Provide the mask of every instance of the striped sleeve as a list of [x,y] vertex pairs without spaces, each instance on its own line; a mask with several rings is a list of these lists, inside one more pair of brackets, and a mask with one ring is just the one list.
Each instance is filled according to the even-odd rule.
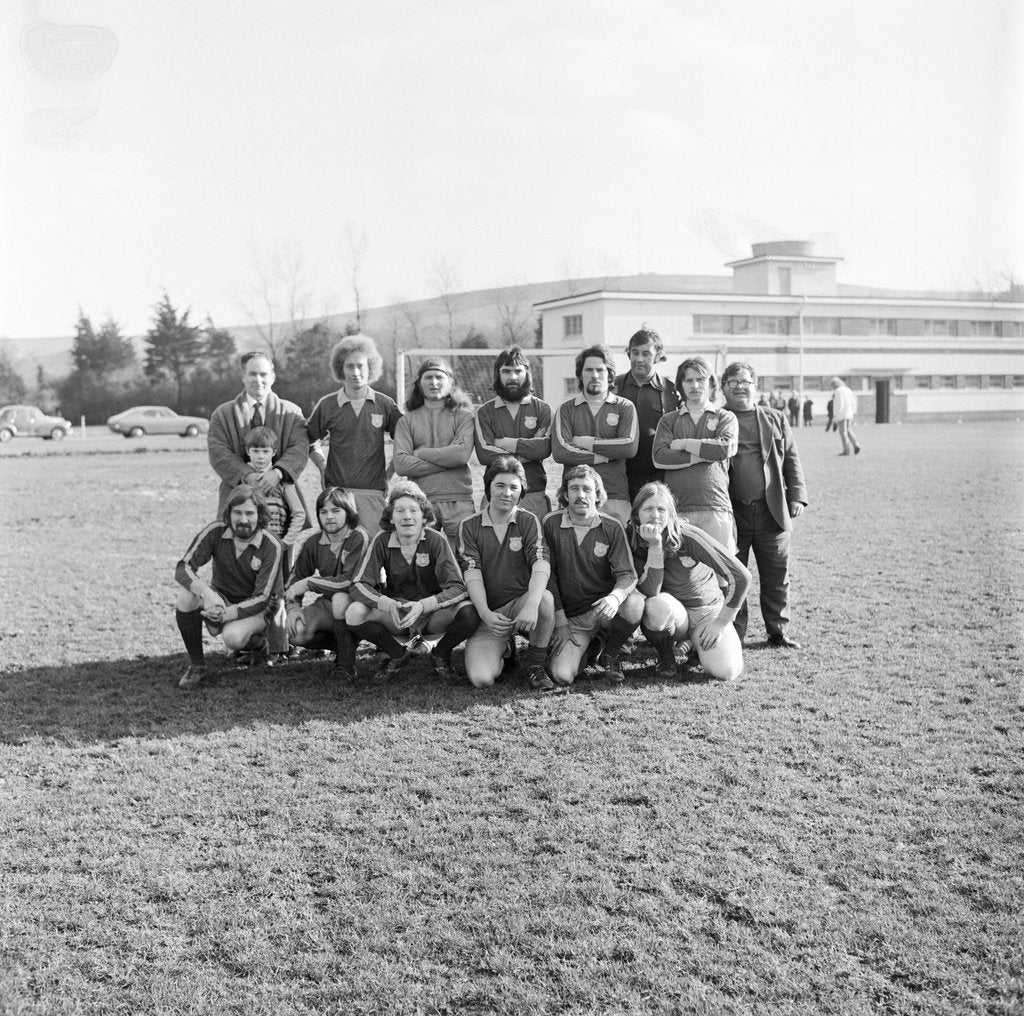
[[311,577],[308,583],[310,591],[331,597],[336,593],[348,591],[352,585],[354,576],[362,562],[369,539],[368,533],[361,527],[357,527],[348,536],[339,551],[333,574],[326,576],[321,573],[320,577]]
[[381,574],[387,559],[387,545],[390,534],[382,531],[376,534],[364,556],[353,579],[352,591],[355,598],[367,605],[376,608],[382,595]]
[[679,469],[690,465],[695,461],[693,456],[688,452],[672,450],[670,446],[675,437],[675,426],[680,414],[676,411],[665,415],[659,421],[652,447],[652,462],[655,468],[666,470]]
[[260,565],[254,583],[253,595],[235,605],[238,619],[265,614],[281,592],[282,578],[281,574],[284,560],[284,544],[270,533],[264,531],[263,539],[260,545]]
[[494,402],[490,401],[481,405],[476,414],[474,425],[474,440],[477,457],[482,465],[487,466],[498,456],[506,453],[493,443],[495,439],[493,415],[496,407]]
[[728,459],[736,455],[738,448],[738,420],[732,412],[727,410],[723,410],[718,413],[718,421],[714,437],[707,437],[701,438],[699,458],[706,461],[719,461]]
[[681,534],[684,546],[692,557],[708,566],[728,584],[722,589],[726,608],[738,609],[742,604],[748,592],[751,580],[751,574],[736,557],[717,541],[701,530],[687,523],[681,523]]
[[612,407],[618,416],[615,438],[595,440],[593,447],[594,453],[612,459],[631,459],[636,455],[639,445],[639,428],[635,406],[628,399],[619,399]]
[[319,530],[309,530],[300,537],[297,546],[297,551],[292,556],[293,564],[285,585],[289,587],[296,582],[313,575],[317,569],[317,545],[321,534]]
[[518,437],[515,454],[522,460],[527,461],[542,461],[551,455],[552,443],[551,437],[552,411],[548,404],[538,399],[534,399],[532,405],[536,407],[537,415],[537,427],[532,437]]
[[552,457],[554,461],[570,466],[583,464],[592,465],[596,462],[594,454],[572,446],[573,429],[572,424],[572,414],[574,406],[574,399],[570,398],[561,405],[554,417],[554,429],[552,437]]
[[213,522],[196,535],[182,559],[177,562],[175,573],[175,580],[188,591],[193,591],[193,583],[199,581],[198,570],[213,558],[213,549],[223,532],[224,526],[223,522]]
[[429,537],[430,553],[440,590],[435,596],[436,604],[435,609],[451,606],[468,598],[468,592],[454,553],[446,537],[442,534],[428,530],[434,537]]

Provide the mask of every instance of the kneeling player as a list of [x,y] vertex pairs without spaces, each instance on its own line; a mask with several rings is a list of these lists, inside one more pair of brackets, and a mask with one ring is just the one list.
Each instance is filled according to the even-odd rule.
[[438,676],[452,681],[451,651],[477,629],[480,617],[468,599],[464,580],[446,536],[430,527],[436,520],[427,496],[414,482],[398,481],[388,491],[381,519],[381,531],[372,540],[353,583],[353,600],[346,613],[347,624],[355,637],[375,644],[390,657],[373,678],[379,682],[390,680],[409,660],[410,655],[397,637],[444,634],[431,653],[432,667]]
[[732,622],[749,589],[751,574],[730,551],[704,531],[678,518],[673,495],[666,485],[656,482],[642,486],[633,504],[628,534],[639,578],[638,589],[646,598],[642,624],[644,635],[659,653],[657,677],[665,678],[677,676],[674,645],[689,637],[696,649],[706,674],[720,680],[734,680],[743,669],[742,643]]
[[623,646],[637,628],[643,612],[643,598],[635,592],[636,575],[622,525],[616,519],[597,511],[607,498],[599,473],[587,464],[565,469],[559,492],[559,502],[565,510],[547,515],[542,526],[552,568],[551,588],[555,607],[555,626],[549,670],[555,685],[566,686],[575,680],[591,640],[607,633],[600,665],[610,679],[619,683],[625,679],[618,658]]
[[[228,650],[266,653],[267,645],[263,632],[281,604],[284,545],[265,529],[266,510],[262,495],[244,484],[231,491],[226,501],[222,519],[207,526],[194,538],[183,558],[176,564],[175,579],[183,588],[176,599],[176,621],[191,663],[179,682],[180,689],[195,688],[207,675],[202,638],[203,618],[212,634],[221,634]],[[198,571],[207,561],[212,561],[212,578],[209,583],[199,578]]]
[[[309,647],[327,635],[337,647],[334,669],[334,676],[346,681],[355,680],[355,643],[345,621],[346,611],[351,602],[350,591],[353,579],[369,542],[369,535],[360,525],[354,496],[348,490],[329,486],[317,497],[316,510],[321,532],[310,532],[299,544],[285,594],[287,609],[289,638],[296,646]],[[302,601],[306,593],[318,594],[317,599],[303,608]]]
[[527,484],[525,469],[514,455],[501,455],[492,460],[484,473],[485,508],[459,523],[458,551],[469,596],[480,618],[481,625],[466,643],[465,662],[469,681],[476,687],[492,686],[502,670],[504,653],[517,631],[529,637],[530,647],[526,654],[527,677],[532,687],[550,691],[554,686],[543,669],[554,624],[553,598],[547,588],[550,569],[538,518],[518,506]]

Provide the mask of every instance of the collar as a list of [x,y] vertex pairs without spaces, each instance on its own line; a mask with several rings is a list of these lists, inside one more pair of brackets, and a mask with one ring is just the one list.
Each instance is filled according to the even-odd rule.
[[[337,400],[339,408],[354,401],[347,396],[344,386],[338,391]],[[376,406],[376,401],[375,397],[377,393],[372,388],[368,388],[367,395],[365,401],[374,403]]]
[[[321,531],[321,535],[318,542],[322,545],[330,545],[331,541],[329,537],[325,532]],[[343,545],[352,534],[353,530],[349,529],[345,534],[343,538],[339,543],[339,545]]]
[[[396,532],[392,532],[389,536],[388,543],[388,548],[400,548],[401,546],[398,536]],[[425,526],[417,545],[424,543],[427,539],[427,530]]]
[[243,395],[245,408],[251,413],[253,408],[257,403],[259,401],[262,406],[266,407],[269,398],[269,394],[261,400],[254,399],[248,392],[244,392]]
[[639,389],[648,384],[657,390],[662,390],[664,387],[664,379],[656,370],[651,377],[643,382],[637,382],[631,371],[627,371],[624,377],[624,384],[633,386]]
[[[562,511],[562,519],[560,524],[560,528],[566,529],[575,528],[577,524],[573,523],[568,507]],[[601,525],[601,515],[599,509],[595,514],[593,519],[587,528],[594,529]]]
[[530,393],[517,403],[510,403],[498,396],[495,397],[493,401],[494,405],[499,408],[506,408],[511,404],[517,404],[522,406],[526,405],[534,400],[534,396]]
[[[255,534],[248,542],[248,546],[259,547],[262,543],[264,535],[264,529],[258,528]],[[222,539],[230,540],[234,540],[234,536],[233,532],[229,526],[225,525],[224,531],[222,535]]]
[[[612,401],[618,401],[619,397],[611,390],[609,390],[602,404],[606,404]],[[583,392],[577,394],[574,400],[574,405],[578,406],[588,402]]]
[[[485,528],[494,528],[494,524],[489,514],[489,510],[486,508],[481,512],[482,518],[481,526]],[[510,525],[516,522],[520,509],[518,505],[513,508],[509,516],[507,524]]]

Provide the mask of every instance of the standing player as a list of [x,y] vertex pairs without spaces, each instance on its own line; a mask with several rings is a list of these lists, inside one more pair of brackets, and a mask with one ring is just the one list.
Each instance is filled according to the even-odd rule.
[[[245,483],[264,494],[283,482],[297,483],[308,460],[308,436],[304,418],[298,405],[279,398],[273,391],[276,376],[272,360],[265,353],[251,352],[241,356],[243,392],[233,400],[218,406],[211,417],[208,438],[208,452],[211,465],[221,479],[218,511],[222,512],[229,494],[238,484]],[[245,436],[250,429],[265,425],[271,427],[279,439],[277,460],[271,469],[260,477],[246,460]]]
[[421,489],[411,482],[394,482],[388,492],[382,517],[382,530],[373,539],[353,583],[353,600],[346,613],[347,625],[357,639],[365,639],[384,651],[389,658],[373,678],[378,682],[388,681],[409,661],[410,655],[396,636],[410,638],[420,634],[444,634],[430,654],[434,672],[444,679],[455,680],[450,661],[453,649],[477,629],[480,618],[468,598],[462,575],[446,537],[429,526],[434,520],[430,503]]
[[663,416],[678,409],[681,399],[673,382],[657,373],[656,367],[666,359],[661,338],[657,332],[644,326],[630,337],[627,349],[631,368],[616,380],[615,390],[618,395],[629,400],[636,407],[639,437],[638,451],[626,464],[629,498],[632,502],[640,488],[649,482],[663,480],[663,471],[655,468],[652,459],[653,444],[658,425]]
[[[323,487],[338,487],[348,490],[353,495],[360,522],[371,536],[378,532],[387,484],[384,439],[386,433],[393,438],[402,415],[393,399],[369,387],[382,375],[383,361],[374,341],[363,334],[345,336],[332,350],[330,360],[332,376],[343,385],[341,389],[322,398],[314,408],[307,425],[311,442],[310,457],[319,470]],[[329,443],[325,459],[320,444],[325,438]]]
[[[229,492],[221,520],[207,526],[195,537],[175,570],[176,581],[183,587],[176,600],[176,621],[191,663],[179,681],[179,688],[190,689],[198,686],[207,675],[202,637],[202,626],[204,618],[211,634],[222,634],[228,650],[266,654],[267,644],[263,632],[280,606],[284,549],[280,541],[265,530],[266,511],[262,495],[244,484]],[[212,578],[207,582],[199,577],[199,569],[212,560]]]
[[860,454],[861,448],[853,432],[853,420],[856,414],[857,406],[857,400],[851,389],[847,386],[839,376],[834,376],[829,383],[833,390],[832,405],[832,418],[841,439],[843,450],[839,455],[850,456],[852,447],[854,454]]
[[[337,487],[328,487],[317,497],[316,510],[321,532],[310,532],[298,548],[285,592],[289,635],[293,645],[309,647],[320,633],[331,636],[336,645],[334,675],[346,681],[354,680],[356,646],[345,621],[346,611],[351,601],[350,591],[353,579],[369,542],[367,531],[360,524],[353,493]],[[301,606],[306,593],[316,594],[317,598],[307,606]]]
[[492,686],[502,670],[505,651],[517,631],[530,638],[526,655],[527,679],[536,690],[551,690],[555,687],[543,669],[554,624],[553,598],[547,588],[550,571],[539,519],[519,506],[527,480],[522,464],[512,455],[494,457],[484,473],[485,508],[460,523],[458,549],[468,593],[480,619],[480,626],[465,645],[465,665],[470,682],[476,687]]
[[669,678],[677,675],[674,644],[691,639],[706,674],[719,680],[734,680],[743,668],[742,645],[733,623],[750,585],[750,574],[730,551],[700,529],[679,519],[672,494],[664,484],[650,483],[640,491],[634,503],[629,532],[630,545],[639,574],[638,591],[645,597],[641,630],[659,654],[657,677]]
[[736,453],[737,421],[732,412],[714,406],[717,383],[706,360],[699,356],[682,361],[677,373],[677,384],[686,401],[679,410],[664,417],[659,424],[654,445],[653,461],[656,466],[666,470],[666,483],[675,498],[679,514],[729,548],[735,550],[734,523],[729,488],[728,460]]
[[474,419],[469,398],[455,386],[452,370],[444,360],[431,357],[421,363],[406,405],[408,412],[399,422],[395,436],[393,464],[396,474],[413,480],[427,497],[438,525],[454,544],[459,522],[473,513],[472,484],[468,462],[473,450]]
[[554,598],[555,622],[549,671],[556,686],[568,686],[575,680],[592,639],[608,633],[600,663],[607,677],[616,682],[625,680],[619,661],[620,650],[639,625],[643,611],[643,598],[635,592],[636,575],[622,525],[615,519],[598,511],[606,498],[600,475],[590,466],[574,466],[565,471],[558,495],[562,511],[549,514],[542,525],[552,567],[550,587]]
[[631,402],[612,393],[610,387],[615,365],[606,346],[594,345],[583,350],[576,356],[575,371],[580,394],[564,402],[555,416],[552,449],[553,458],[569,467],[584,464],[593,466],[603,483],[607,496],[604,511],[624,524],[629,518],[630,506],[626,462],[636,454],[640,442],[635,408]]
[[475,446],[478,460],[486,467],[504,455],[513,454],[525,467],[526,488],[518,506],[542,519],[551,509],[546,493],[547,478],[543,462],[551,453],[551,431],[552,414],[549,405],[532,395],[532,372],[527,356],[519,346],[512,346],[499,353],[495,360],[493,388],[497,398],[480,406],[475,417]]

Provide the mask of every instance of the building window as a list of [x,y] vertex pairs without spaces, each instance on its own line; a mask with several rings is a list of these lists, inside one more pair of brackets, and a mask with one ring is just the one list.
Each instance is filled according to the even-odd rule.
[[569,315],[563,316],[564,336],[566,338],[578,336],[582,335],[583,331],[582,320],[582,315]]
[[988,387],[997,388],[1006,388],[1006,375],[990,375],[988,378]]
[[896,319],[868,319],[868,328],[871,335],[882,335],[895,336],[897,333],[897,328]]
[[954,375],[941,375],[938,379],[938,387],[941,388],[955,389],[957,386],[957,377]]
[[997,334],[997,322],[991,321],[962,321],[960,324],[960,334],[966,336],[995,337]]
[[933,387],[932,382],[932,376],[928,375],[914,375],[911,379],[914,388],[921,389],[930,389]]
[[721,315],[694,315],[694,332],[697,334],[730,334],[730,317]]
[[947,320],[924,320],[924,334],[928,336],[945,336],[956,335],[956,322]]
[[575,376],[564,378],[564,395],[568,397],[574,395],[579,394],[579,389],[578,382]]
[[805,319],[805,329],[807,333],[815,335],[836,335],[840,334],[839,327],[839,319],[826,317],[810,317]]
[[961,387],[966,388],[982,388],[981,375],[968,375],[962,377],[962,383]]
[[842,335],[857,336],[866,336],[870,334],[869,327],[869,319],[859,318],[842,318],[840,321],[840,332]]
[[1008,322],[1001,322],[1001,335],[1005,338],[1015,338],[1024,337],[1024,322],[1014,321]]
[[924,336],[924,322],[919,319],[899,319],[897,323],[897,334],[901,336]]
[[1015,388],[1024,388],[1024,375],[1011,375],[1011,386]]
[[756,319],[758,332],[760,334],[773,335],[780,335],[797,334],[797,329],[794,318],[767,316],[763,316]]

